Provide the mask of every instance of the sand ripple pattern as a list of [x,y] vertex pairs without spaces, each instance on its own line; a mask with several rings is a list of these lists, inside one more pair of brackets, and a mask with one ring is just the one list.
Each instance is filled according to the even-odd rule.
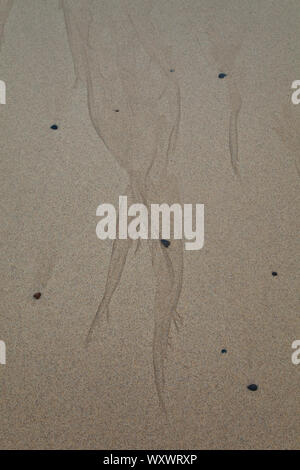
[[[134,3],[117,0],[94,2],[90,1],[62,0],[61,5],[63,10],[70,47],[73,58],[76,83],[85,82],[87,89],[89,114],[94,128],[102,142],[128,175],[129,185],[127,189],[128,203],[143,203],[149,208],[151,203],[168,203],[181,202],[176,178],[168,173],[169,157],[174,154],[180,122],[180,90],[177,82],[170,70],[172,66],[169,56],[169,48],[160,45],[158,32],[151,19],[152,2]],[[171,327],[172,323],[178,326],[177,306],[182,286],[183,266],[183,245],[181,240],[173,240],[167,250],[158,240],[147,240],[156,281],[156,291],[154,305],[153,361],[155,384],[161,409],[166,413],[164,379],[164,370]],[[103,297],[88,334],[87,342],[91,341],[103,319],[109,316],[109,306],[113,295],[120,281],[132,241],[115,239],[113,245],[106,285]]]

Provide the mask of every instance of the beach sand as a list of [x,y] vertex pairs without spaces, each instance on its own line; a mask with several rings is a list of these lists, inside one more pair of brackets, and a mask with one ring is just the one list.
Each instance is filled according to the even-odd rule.
[[[6,343],[6,364],[0,364],[0,449],[299,449],[299,406],[300,365],[292,364],[292,342],[300,338],[299,311],[299,203],[300,105],[291,104],[291,83],[300,78],[300,3],[296,0],[153,0],[110,1],[71,0],[0,0],[0,79],[6,83],[6,104],[0,104],[1,160],[1,286],[0,339]],[[200,251],[186,251],[180,241],[172,241],[168,249],[157,242],[142,240],[136,252],[134,242],[98,240],[96,209],[101,202],[117,205],[120,194],[136,202],[205,204],[205,244]],[[87,345],[86,338],[97,311],[99,320]],[[255,392],[247,388],[251,383],[259,386]]]

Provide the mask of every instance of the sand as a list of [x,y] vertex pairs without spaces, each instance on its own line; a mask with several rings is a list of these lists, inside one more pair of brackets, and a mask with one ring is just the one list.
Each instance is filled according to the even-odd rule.
[[[0,104],[1,154],[1,286],[0,339],[6,343],[6,365],[0,364],[0,449],[299,449],[299,365],[292,364],[292,342],[299,338],[299,140],[300,106],[291,103],[291,83],[299,78],[300,4],[295,0],[187,0],[98,0],[47,0],[0,0],[0,79],[6,83],[6,104]],[[120,194],[137,203],[197,203],[205,205],[205,245],[200,251],[186,251],[181,240],[172,241],[168,249],[157,241],[100,241],[96,235],[96,209],[101,202],[117,205]],[[255,392],[246,388],[252,383],[259,387]]]

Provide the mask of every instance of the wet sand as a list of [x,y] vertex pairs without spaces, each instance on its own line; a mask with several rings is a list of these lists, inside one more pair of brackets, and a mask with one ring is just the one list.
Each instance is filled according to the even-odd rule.
[[[6,365],[0,365],[0,449],[299,449],[299,367],[291,362],[293,340],[299,339],[299,139],[300,105],[291,104],[291,83],[299,78],[300,6],[298,1],[142,0],[60,0],[0,0],[0,79],[6,83],[6,104],[1,104],[1,288],[0,340],[6,342]],[[205,204],[205,245],[200,251],[185,251],[182,241],[172,239],[170,245],[144,239],[138,244],[130,240],[102,241],[96,237],[96,209],[100,203],[118,204],[119,195],[127,195],[131,203]]]

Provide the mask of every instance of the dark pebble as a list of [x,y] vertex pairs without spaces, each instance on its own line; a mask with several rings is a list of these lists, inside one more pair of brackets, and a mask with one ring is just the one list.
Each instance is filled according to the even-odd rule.
[[38,292],[33,295],[33,296],[35,299],[39,299],[41,296],[41,294],[42,293]]
[[227,353],[227,349],[222,349],[221,352],[222,354],[226,354]]
[[164,246],[167,248],[169,247],[170,243],[170,241],[163,239],[162,238],[161,242],[163,245]]
[[170,72],[175,72],[175,69],[170,69]]
[[279,274],[277,272],[273,271],[272,274],[273,277],[277,276]]
[[258,386],[255,384],[251,384],[246,387],[251,391],[256,391],[258,390]]
[[222,79],[226,77],[228,75],[224,73],[220,73],[218,76],[218,78]]
[[58,128],[59,127],[55,124],[51,126],[52,131],[53,130],[57,130]]
[[114,109],[116,110],[114,111],[118,113],[119,111],[119,109]]

